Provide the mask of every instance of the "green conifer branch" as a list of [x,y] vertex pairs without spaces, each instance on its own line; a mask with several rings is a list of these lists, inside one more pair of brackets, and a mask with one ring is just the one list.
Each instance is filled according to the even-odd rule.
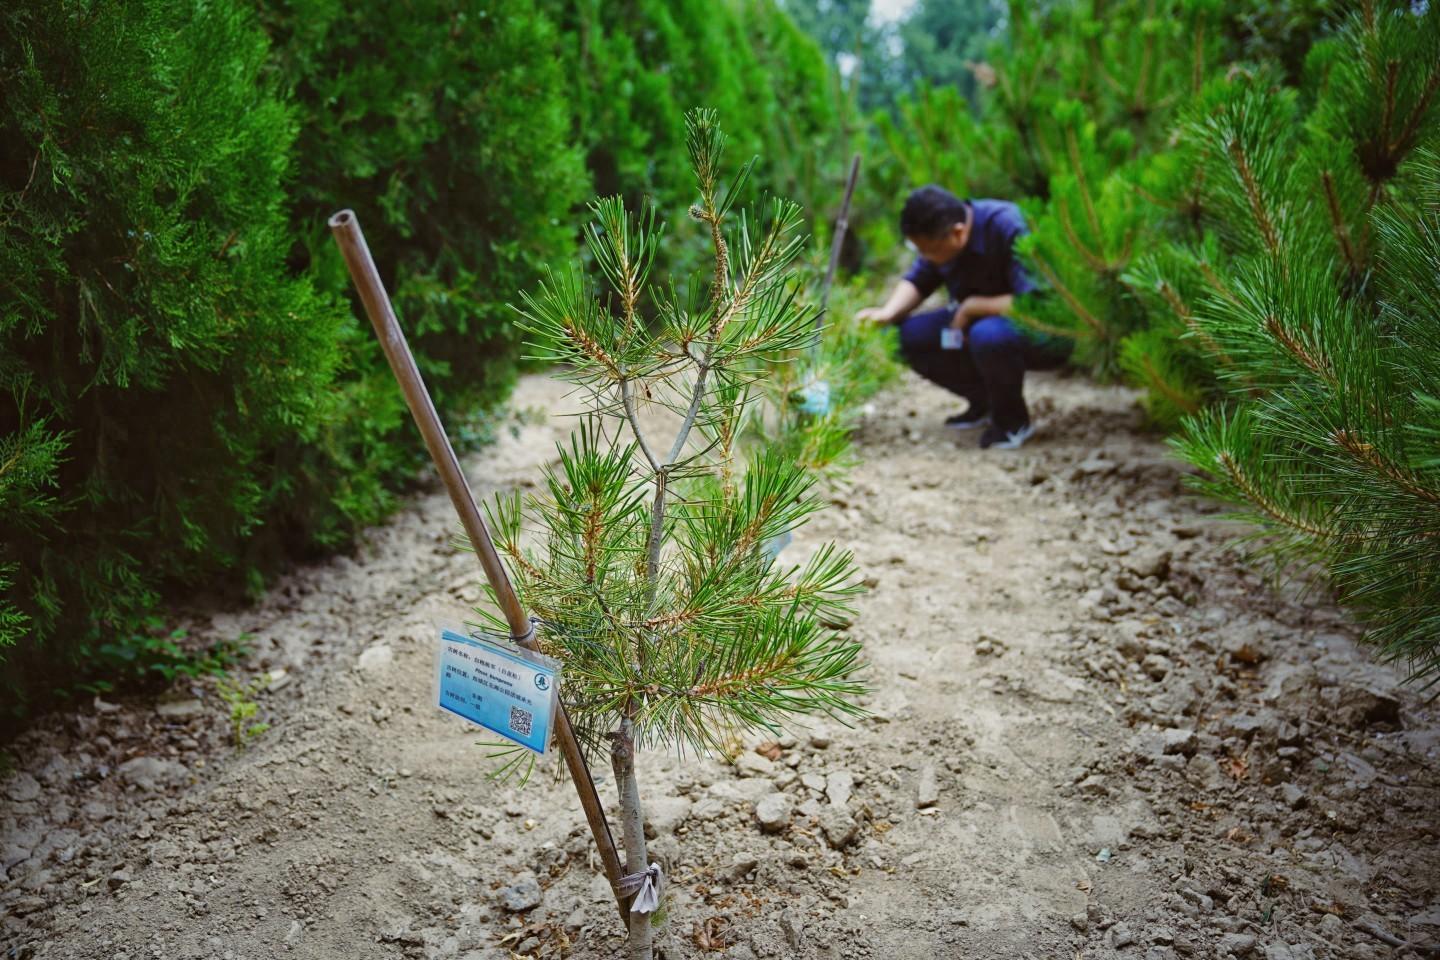
[[1279,235],[1263,197],[1244,145],[1238,136],[1232,136],[1228,142],[1227,149],[1234,165],[1234,169],[1242,184],[1252,217],[1257,226],[1266,251],[1273,256],[1278,256],[1280,252],[1280,242]]
[[1037,253],[1032,253],[1031,258],[1049,284],[1062,298],[1073,314],[1083,321],[1094,336],[1104,339],[1107,332],[1105,325],[1098,320],[1078,299],[1062,281],[1046,260]]
[[1342,212],[1333,172],[1327,168],[1321,172],[1322,186],[1334,236],[1352,275],[1359,275],[1362,267],[1351,238],[1350,231]]
[[1084,161],[1080,154],[1078,140],[1073,125],[1067,125],[1065,132],[1065,143],[1073,172],[1081,198],[1087,221],[1094,236],[1103,237],[1099,219],[1094,207],[1084,169]]
[[1080,254],[1082,258],[1090,269],[1098,273],[1103,273],[1109,270],[1110,266],[1104,258],[1090,251],[1081,240],[1074,228],[1069,212],[1069,208],[1063,196],[1057,199],[1057,209],[1062,227],[1068,241],[1073,249]]
[[1145,356],[1140,359],[1140,366],[1143,371],[1146,384],[1159,393],[1184,414],[1193,414],[1199,411],[1201,405],[1197,399],[1181,391],[1157,370],[1151,357]]
[[1288,329],[1274,312],[1265,314],[1263,321],[1266,333],[1307,369],[1333,387],[1337,384],[1336,376],[1327,359],[1318,354]]
[[1334,444],[1353,458],[1356,462],[1369,468],[1399,489],[1408,494],[1433,505],[1440,505],[1440,492],[1423,486],[1412,472],[1396,464],[1382,455],[1373,444],[1362,439],[1354,430],[1339,428],[1332,435]]
[[1242,497],[1266,517],[1280,524],[1308,535],[1321,542],[1331,540],[1332,532],[1326,528],[1290,513],[1263,492],[1259,485],[1252,481],[1240,464],[1239,460],[1231,451],[1223,450],[1216,453],[1215,459],[1232,485]]
[[1440,64],[1432,63],[1420,95],[1395,141],[1387,145],[1387,152],[1393,157],[1403,156],[1413,148],[1416,135],[1422,122],[1428,113],[1440,88]]

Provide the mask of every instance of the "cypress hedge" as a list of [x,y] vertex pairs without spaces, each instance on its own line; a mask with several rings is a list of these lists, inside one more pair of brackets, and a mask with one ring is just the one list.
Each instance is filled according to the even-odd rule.
[[3,642],[20,646],[7,657],[4,695],[11,713],[25,708],[27,687],[82,672],[98,640],[134,630],[166,582],[198,583],[243,564],[252,536],[284,489],[272,470],[278,445],[303,436],[340,359],[335,343],[345,313],[285,265],[290,241],[285,201],[296,118],[266,75],[267,44],[248,11],[221,3],[25,0],[0,14],[0,265],[0,505]]

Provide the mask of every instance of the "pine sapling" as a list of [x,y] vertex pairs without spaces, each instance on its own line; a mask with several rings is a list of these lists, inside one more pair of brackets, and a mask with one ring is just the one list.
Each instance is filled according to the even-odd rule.
[[769,448],[744,449],[739,428],[757,379],[776,358],[805,347],[815,335],[816,311],[805,303],[790,269],[803,244],[798,206],[772,199],[756,214],[735,207],[754,161],[723,189],[720,164],[724,140],[712,111],[697,111],[688,116],[688,147],[701,195],[689,212],[708,238],[708,268],[683,283],[654,284],[650,274],[662,236],[652,208],[632,214],[617,197],[595,201],[586,237],[604,284],[592,285],[577,263],[552,275],[519,309],[538,356],[563,366],[590,399],[538,494],[501,496],[490,506],[491,527],[523,601],[534,612],[541,649],[563,662],[562,692],[578,737],[592,758],[608,752],[618,797],[631,899],[629,955],[649,959],[660,870],[648,860],[636,756],[644,748],[715,751],[747,729],[774,729],[787,715],[854,715],[858,645],[821,627],[844,617],[858,580],[850,553],[825,545],[802,567],[781,567],[764,545],[799,525],[822,504],[810,491],[816,480],[803,466]]

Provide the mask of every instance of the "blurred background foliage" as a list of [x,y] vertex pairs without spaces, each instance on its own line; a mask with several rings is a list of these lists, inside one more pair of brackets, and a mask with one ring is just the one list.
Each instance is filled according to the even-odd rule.
[[[0,10],[0,629],[0,713],[6,722],[110,669],[102,651],[153,649],[167,598],[254,591],[288,561],[339,548],[389,511],[424,460],[323,224],[337,207],[357,209],[438,402],[462,438],[482,442],[522,365],[510,302],[580,246],[575,213],[594,194],[657,202],[674,230],[696,230],[680,213],[695,195],[683,148],[684,111],[711,106],[730,132],[732,157],[762,156],[752,186],[799,200],[816,236],[810,257],[822,264],[851,153],[865,157],[843,264],[862,289],[879,287],[904,259],[894,223],[906,191],[923,183],[1021,202],[1033,229],[1023,248],[1042,289],[1018,305],[1025,323],[1075,337],[1077,365],[1141,387],[1147,412],[1199,465],[1252,464],[1209,488],[1260,520],[1327,482],[1355,494],[1285,530],[1274,555],[1321,566],[1372,621],[1390,586],[1420,578],[1410,616],[1384,621],[1387,649],[1420,664],[1433,655],[1439,536],[1430,525],[1437,460],[1420,439],[1440,435],[1440,404],[1413,372],[1434,362],[1414,247],[1433,238],[1439,44],[1433,7],[1383,2],[1192,0],[925,0],[872,6],[871,0],[351,0],[15,0]],[[1276,402],[1274,364],[1344,348],[1346,330],[1385,361],[1310,378],[1298,407]],[[1365,483],[1390,489],[1371,527],[1340,517]],[[1367,424],[1335,418],[1380,408],[1392,420]],[[1266,296],[1289,309],[1285,323],[1267,323]],[[1275,258],[1307,266],[1286,274]]]

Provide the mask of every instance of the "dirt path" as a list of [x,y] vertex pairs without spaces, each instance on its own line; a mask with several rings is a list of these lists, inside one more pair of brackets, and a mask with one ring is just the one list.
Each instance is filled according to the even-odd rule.
[[[930,958],[1362,958],[1394,955],[1375,934],[1433,945],[1440,937],[1439,717],[1353,648],[1353,632],[1331,606],[1271,592],[1222,553],[1226,529],[1180,493],[1180,469],[1138,425],[1129,393],[1043,376],[1031,388],[1043,433],[1019,453],[984,454],[938,425],[950,407],[942,393],[912,380],[878,398],[857,439],[863,464],[783,556],[797,562],[824,539],[852,546],[872,586],[851,629],[866,645],[873,717],[857,727],[794,729],[762,755],[746,746],[735,762],[648,756],[644,785],[673,900],[661,946],[666,957]],[[359,555],[295,573],[255,607],[203,625],[215,635],[253,634],[263,669],[286,671],[262,705],[274,728],[241,754],[230,749],[214,694],[200,687],[169,703],[105,704],[45,723],[11,747],[18,771],[0,784],[0,946],[9,958],[143,958],[616,956],[619,929],[570,789],[539,778],[523,789],[489,783],[477,733],[429,707],[433,623],[462,615],[479,596],[475,561],[447,544],[454,522],[443,496],[430,494],[369,538]],[[469,472],[481,488],[533,483],[566,423],[529,425]],[[554,409],[565,402],[554,382],[528,378],[515,403]]]

